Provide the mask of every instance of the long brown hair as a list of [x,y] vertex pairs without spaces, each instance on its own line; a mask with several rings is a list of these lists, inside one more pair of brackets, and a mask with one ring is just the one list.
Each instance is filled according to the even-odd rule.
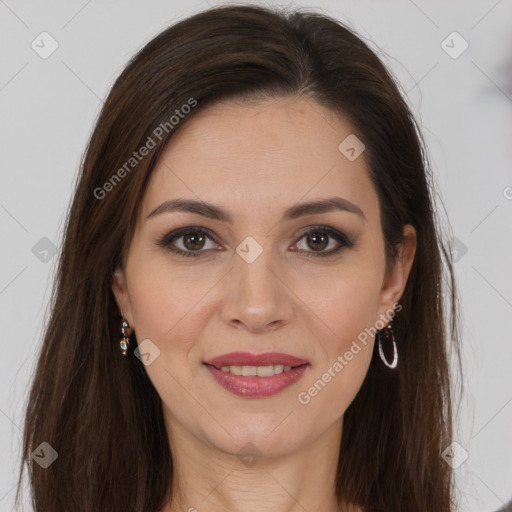
[[[31,502],[36,512],[82,511],[87,512],[158,512],[168,499],[174,470],[160,399],[140,360],[134,356],[135,334],[126,359],[119,352],[119,313],[111,288],[113,271],[123,264],[134,228],[138,209],[155,162],[171,136],[200,110],[219,99],[304,95],[349,119],[365,146],[370,175],[379,197],[387,261],[393,261],[406,222],[417,230],[417,252],[401,302],[402,309],[393,322],[401,363],[394,372],[384,367],[374,352],[366,379],[344,417],[336,490],[339,500],[356,504],[368,512],[451,512],[454,506],[453,471],[440,455],[452,442],[453,387],[449,378],[451,347],[460,362],[456,300],[453,270],[434,203],[434,185],[422,136],[394,78],[367,44],[343,23],[308,9],[292,10],[233,4],[204,11],[172,25],[148,43],[131,60],[113,86],[102,109],[84,155],[74,196],[67,218],[65,234],[51,301],[51,311],[26,408],[23,451],[17,500],[18,504],[24,467],[30,476]],[[45,470],[31,459],[31,453],[45,441],[58,453],[58,459]]]

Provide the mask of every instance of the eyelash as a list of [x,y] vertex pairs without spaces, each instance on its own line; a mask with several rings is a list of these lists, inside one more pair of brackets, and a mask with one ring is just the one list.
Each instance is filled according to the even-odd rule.
[[[327,257],[336,255],[344,248],[352,248],[355,244],[349,236],[328,226],[317,225],[311,227],[306,231],[302,233],[296,243],[309,234],[318,233],[323,233],[337,241],[340,245],[336,248],[326,252],[304,251],[299,250],[296,252],[307,252],[306,257]],[[156,243],[161,246],[181,257],[201,257],[203,252],[208,252],[203,250],[193,251],[185,251],[171,247],[171,243],[189,233],[204,235],[217,243],[213,235],[210,230],[197,226],[189,226],[175,230],[167,234]]]

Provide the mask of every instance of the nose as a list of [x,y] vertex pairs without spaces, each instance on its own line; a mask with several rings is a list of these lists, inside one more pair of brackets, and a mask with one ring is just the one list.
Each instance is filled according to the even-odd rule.
[[221,309],[221,316],[224,322],[235,328],[245,329],[253,333],[262,333],[277,329],[289,323],[294,313],[294,294],[287,284],[283,270],[272,259],[272,251],[267,248],[262,252],[258,258],[250,263],[247,262],[237,254],[234,255],[234,267],[231,271],[227,281],[225,297]]

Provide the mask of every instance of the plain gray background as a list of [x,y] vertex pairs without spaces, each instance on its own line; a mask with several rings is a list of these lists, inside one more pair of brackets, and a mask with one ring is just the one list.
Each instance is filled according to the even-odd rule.
[[[397,77],[419,121],[429,149],[430,159],[456,240],[453,245],[457,253],[455,268],[460,288],[465,393],[459,414],[456,434],[458,457],[468,456],[455,470],[460,496],[460,512],[490,512],[498,509],[512,497],[512,345],[511,330],[512,304],[512,172],[512,0],[452,1],[296,1],[287,5],[316,8],[347,23],[369,42]],[[12,510],[19,457],[23,407],[38,350],[57,259],[52,251],[60,246],[66,211],[71,197],[79,162],[96,116],[110,87],[133,53],[169,24],[222,1],[58,1],[48,2],[0,0],[0,36],[2,59],[0,74],[0,168],[1,172],[0,209],[2,260],[0,267],[1,346],[0,369],[0,512]],[[54,53],[44,59],[31,47],[33,41],[41,47],[59,44]]]

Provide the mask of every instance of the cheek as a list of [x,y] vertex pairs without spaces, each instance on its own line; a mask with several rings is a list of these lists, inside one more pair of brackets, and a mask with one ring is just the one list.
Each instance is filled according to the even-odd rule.
[[341,335],[340,329],[354,325],[363,324],[372,319],[379,302],[379,280],[367,273],[360,273],[353,271],[334,279],[331,278],[328,284],[324,287],[323,296],[318,295],[317,302],[325,312],[326,317],[330,319],[334,323],[333,329]]
[[130,293],[134,323],[138,339],[147,338],[153,339],[158,344],[168,344],[170,340],[185,341],[182,335],[177,337],[177,333],[184,333],[185,327],[192,328],[199,324],[195,321],[204,306],[204,297],[207,292],[214,284],[214,280],[211,276],[205,279],[196,277],[192,272],[180,270],[158,259],[133,258],[132,265],[130,287]]
[[308,315],[310,325],[308,330],[313,333],[317,332],[318,354],[317,363],[301,388],[298,401],[313,418],[319,415],[328,423],[341,417],[357,394],[367,373],[372,355],[374,343],[374,329],[378,309],[381,280],[378,263],[373,267],[362,263],[357,266],[351,266],[350,271],[340,270],[335,280],[331,274],[328,283],[318,279],[303,290],[304,301],[316,315]]
[[365,232],[358,239],[356,248],[348,250],[333,264],[327,263],[323,266],[305,268],[295,276],[295,283],[298,288],[297,294],[325,326],[323,331],[332,342],[329,344],[340,350],[363,330],[373,325],[377,318],[385,266],[384,247],[381,233],[374,228]]
[[[158,354],[145,368],[149,378],[168,409],[185,422],[194,410],[192,417],[200,417],[205,413],[201,403],[190,399],[190,390],[194,389],[195,367],[200,356],[197,342],[214,305],[207,294],[218,280],[211,276],[199,276],[192,271],[183,271],[160,258],[149,258],[143,255],[133,255],[128,265],[131,278],[129,284],[133,318],[138,344],[149,338],[158,348]],[[194,397],[199,395],[194,391]]]
[[359,304],[360,297],[356,300],[352,296],[341,293],[336,297],[349,299],[334,306],[328,305],[321,314],[329,321],[329,330],[335,333],[326,338],[318,338],[317,363],[311,367],[310,375],[304,380],[296,400],[304,409],[304,413],[316,418],[320,418],[318,428],[336,421],[341,418],[358,393],[367,373],[373,353],[374,339],[371,329],[376,308],[375,297],[370,293],[366,294],[367,303]]
[[310,323],[317,323],[316,333],[319,339],[323,339],[325,348],[331,355],[335,352],[344,351],[344,347],[364,329],[374,325],[380,301],[381,282],[382,278],[378,262],[373,267],[371,263],[365,264],[362,257],[358,262],[339,266],[335,269],[329,269],[321,273],[317,273],[311,278],[302,276],[297,280],[295,289],[303,304],[302,314],[306,315]]

